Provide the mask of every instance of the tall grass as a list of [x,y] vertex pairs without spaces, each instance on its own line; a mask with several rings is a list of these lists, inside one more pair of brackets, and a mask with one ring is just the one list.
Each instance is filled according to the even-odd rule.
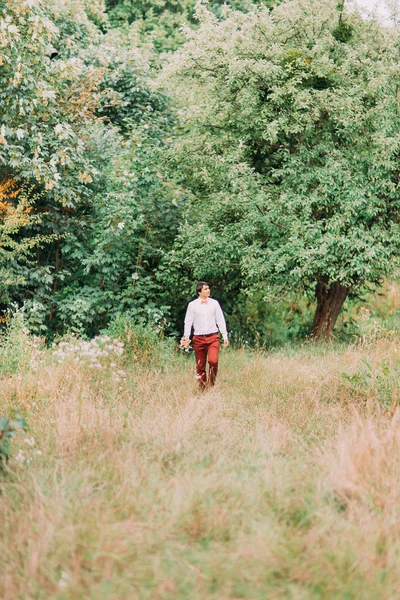
[[6,600],[142,599],[183,600],[351,598],[358,599],[397,598],[400,587],[400,439],[399,390],[400,346],[395,338],[369,340],[351,347],[312,346],[264,354],[223,350],[217,387],[202,395],[197,392],[191,357],[170,355],[168,368],[145,368],[135,361],[125,366],[125,377],[116,385],[107,369],[90,370],[84,362],[65,361],[59,364],[46,352],[33,368],[28,361],[19,372],[8,372],[0,383],[0,414],[11,406],[20,405],[31,427],[26,439],[13,440],[13,453],[25,459],[10,461],[8,475],[0,479],[1,541],[0,597]]

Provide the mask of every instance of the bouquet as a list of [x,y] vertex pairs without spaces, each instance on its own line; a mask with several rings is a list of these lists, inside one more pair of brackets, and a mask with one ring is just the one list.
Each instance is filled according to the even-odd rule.
[[186,352],[192,351],[191,342],[189,339],[185,338],[181,338],[179,347],[180,349],[185,351]]

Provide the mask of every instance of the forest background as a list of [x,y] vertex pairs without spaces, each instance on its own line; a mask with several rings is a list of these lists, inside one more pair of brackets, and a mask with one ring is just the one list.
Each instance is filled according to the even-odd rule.
[[236,341],[271,345],[313,334],[317,338],[330,336],[340,314],[338,336],[353,336],[366,307],[383,317],[394,317],[399,305],[397,284],[400,249],[399,141],[400,37],[396,23],[388,28],[337,1],[249,2],[194,4],[193,0],[165,1],[0,0],[0,305],[6,321],[9,306],[22,306],[28,330],[51,339],[67,332],[92,337],[121,319],[152,328],[163,335],[180,335],[187,301],[193,298],[195,280],[206,279],[225,310],[231,335]]

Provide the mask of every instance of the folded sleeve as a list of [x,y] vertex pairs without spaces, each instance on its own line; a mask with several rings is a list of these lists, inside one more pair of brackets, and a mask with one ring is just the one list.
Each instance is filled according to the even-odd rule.
[[222,335],[223,339],[226,340],[228,339],[227,329],[225,320],[222,309],[221,308],[219,304],[220,303],[217,303],[216,312],[216,323],[219,330]]
[[193,309],[191,305],[191,303],[188,304],[184,323],[184,338],[189,338],[191,333],[193,322]]

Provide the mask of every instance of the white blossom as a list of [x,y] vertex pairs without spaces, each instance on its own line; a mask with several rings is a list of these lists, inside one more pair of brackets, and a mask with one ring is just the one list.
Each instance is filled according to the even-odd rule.
[[58,587],[61,589],[65,589],[66,588],[70,585],[71,581],[71,576],[65,571],[61,571],[61,575],[60,579],[58,583]]
[[26,461],[26,458],[22,450],[19,450],[16,456],[15,455],[15,460],[20,463],[22,464],[23,463]]
[[56,94],[54,90],[44,90],[42,93],[43,98],[53,100],[55,100],[56,96]]

